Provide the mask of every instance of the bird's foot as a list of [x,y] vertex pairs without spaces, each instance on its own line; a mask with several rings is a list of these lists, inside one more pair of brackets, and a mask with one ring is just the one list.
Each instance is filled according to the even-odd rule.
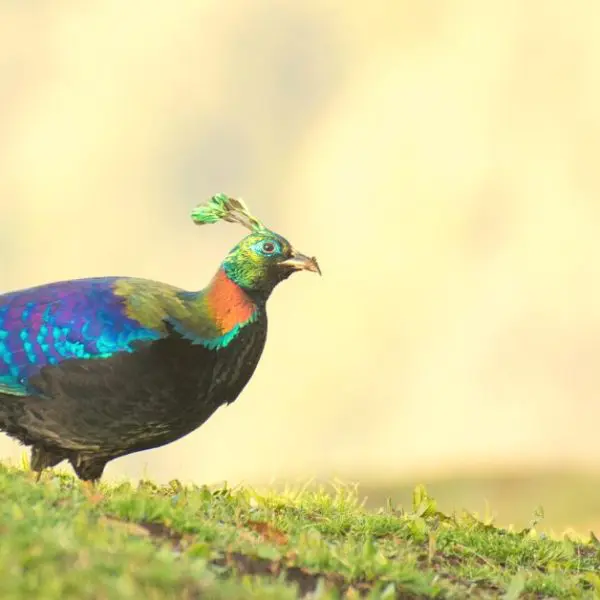
[[97,481],[84,480],[81,485],[83,494],[90,503],[94,505],[99,503],[104,500],[104,496],[99,490]]
[[31,470],[27,473],[27,477],[31,480],[36,483],[40,483],[42,477],[43,471],[44,470]]

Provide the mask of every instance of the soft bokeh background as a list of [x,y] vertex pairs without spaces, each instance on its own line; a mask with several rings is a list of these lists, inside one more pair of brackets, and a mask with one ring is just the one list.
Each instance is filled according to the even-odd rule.
[[[600,500],[600,484],[571,484],[600,469],[600,259],[600,5],[597,1],[511,0],[349,1],[181,0],[169,3],[137,0],[64,1],[59,3],[0,1],[0,289],[6,291],[58,279],[108,274],[150,277],[193,289],[202,286],[243,231],[228,224],[199,230],[190,224],[189,210],[218,190],[243,197],[268,224],[320,259],[325,277],[298,275],[277,290],[270,303],[271,335],[259,369],[239,401],[220,412],[200,430],[168,447],[114,461],[106,476],[259,483],[339,477],[362,482],[373,498],[405,493],[402,484],[437,481],[446,506],[501,506],[500,521],[524,518],[540,503],[556,508],[547,515],[554,526],[595,526],[593,506],[584,514],[578,502]],[[22,449],[1,438],[0,455],[16,458]]]

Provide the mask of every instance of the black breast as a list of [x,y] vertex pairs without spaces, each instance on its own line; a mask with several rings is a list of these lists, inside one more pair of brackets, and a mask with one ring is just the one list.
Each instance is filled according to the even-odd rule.
[[[14,432],[27,444],[40,443],[78,452],[88,452],[113,457],[166,444],[188,434],[206,421],[218,407],[234,401],[252,376],[263,351],[267,328],[266,315],[248,325],[224,348],[213,350],[191,343],[173,331],[166,338],[139,346],[134,353],[122,353],[106,359],[86,360],[72,360],[44,369],[30,382],[40,394],[27,398],[16,398],[11,402],[14,412],[11,417]],[[9,409],[4,398],[2,409]]]

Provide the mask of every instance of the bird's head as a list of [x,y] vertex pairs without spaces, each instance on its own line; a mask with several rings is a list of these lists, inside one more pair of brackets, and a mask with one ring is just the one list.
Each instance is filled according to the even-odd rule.
[[320,274],[320,270],[316,259],[307,256],[295,250],[287,240],[276,233],[266,229],[249,234],[232,249],[223,263],[223,267],[229,278],[241,287],[250,291],[270,293],[275,286],[296,271],[312,271]]
[[224,270],[230,279],[245,290],[268,296],[275,286],[295,272],[304,270],[321,274],[316,258],[307,256],[299,252],[283,237],[265,227],[259,220],[252,216],[243,201],[220,194],[212,197],[208,203],[195,208],[192,214],[194,222],[200,225],[221,220],[240,223],[252,232],[240,241],[228,254],[222,264]]

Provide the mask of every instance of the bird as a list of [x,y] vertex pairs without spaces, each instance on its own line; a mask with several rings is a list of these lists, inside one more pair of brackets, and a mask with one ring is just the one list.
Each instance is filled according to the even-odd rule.
[[218,193],[192,210],[192,221],[199,226],[223,221],[241,224],[251,231],[228,253],[207,285],[199,291],[188,291],[162,282],[132,277],[96,277],[51,283],[0,295],[0,430],[30,449],[30,467],[39,480],[43,471],[68,460],[79,480],[93,486],[101,479],[107,462],[126,455],[166,445],[196,430],[220,407],[234,402],[254,374],[268,337],[266,303],[275,287],[298,270],[322,274],[316,258],[299,253],[286,238],[271,230],[250,213],[245,201]]

